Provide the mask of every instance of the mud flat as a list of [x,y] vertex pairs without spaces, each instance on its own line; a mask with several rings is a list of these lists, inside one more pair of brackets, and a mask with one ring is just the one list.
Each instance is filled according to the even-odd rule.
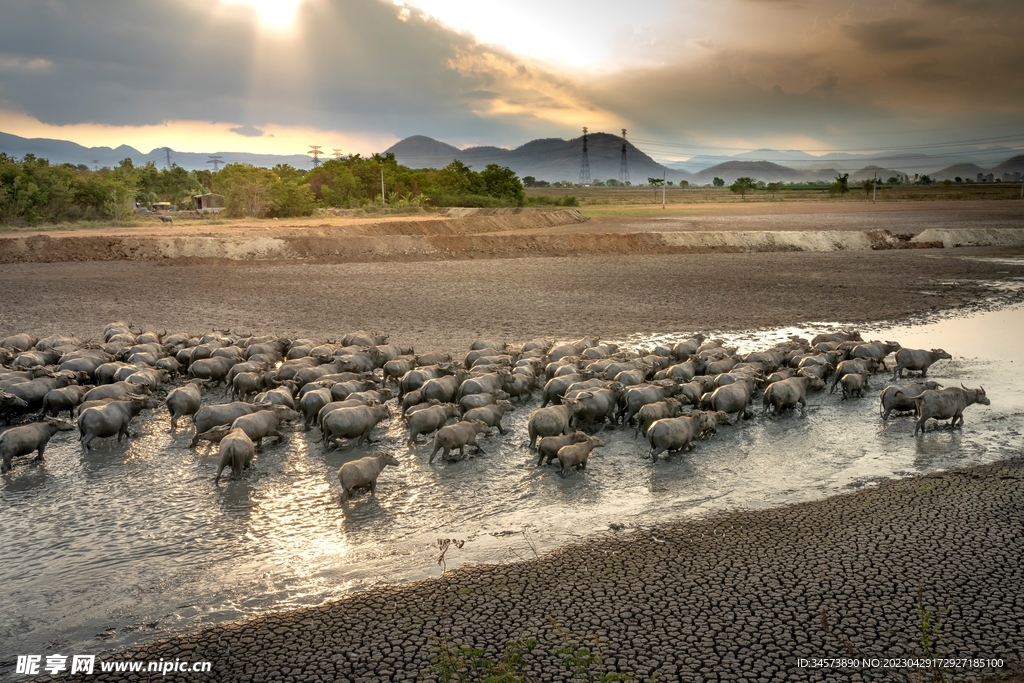
[[364,328],[386,331],[424,351],[434,347],[457,352],[482,335],[521,340],[535,337],[568,338],[583,331],[610,339],[645,333],[687,333],[697,330],[734,330],[836,320],[852,324],[975,305],[994,294],[1009,301],[1020,298],[997,283],[1024,276],[1024,247],[835,252],[784,252],[562,257],[403,262],[325,264],[215,260],[133,261],[0,265],[0,333],[75,334],[83,338],[98,337],[107,321],[125,319],[147,328],[200,331],[215,328],[329,338],[345,331]]
[[[557,647],[599,643],[605,670],[631,673],[640,681],[659,673],[662,680],[701,681],[833,680],[840,681],[906,680],[908,669],[873,667],[817,669],[800,667],[800,658],[911,658],[922,656],[920,598],[923,611],[945,615],[933,637],[945,657],[1000,659],[1009,667],[1024,658],[1024,531],[1019,516],[1024,503],[1024,461],[1018,458],[989,465],[894,481],[821,501],[755,512],[735,512],[695,522],[666,524],[651,529],[608,533],[606,537],[566,547],[538,559],[514,564],[456,569],[436,579],[405,586],[377,587],[333,603],[226,624],[116,653],[116,659],[212,661],[216,681],[412,681],[427,678],[441,642],[477,647],[496,660],[509,642],[537,638],[521,669],[538,681],[570,680]],[[977,680],[993,667],[948,669],[947,680]],[[146,680],[146,675],[102,674],[97,681]]]

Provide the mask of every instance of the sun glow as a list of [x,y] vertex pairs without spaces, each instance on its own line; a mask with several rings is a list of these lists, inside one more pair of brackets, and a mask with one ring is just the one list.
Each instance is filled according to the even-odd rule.
[[228,5],[239,5],[246,6],[254,10],[261,24],[266,27],[277,29],[285,29],[291,26],[295,20],[298,9],[304,0],[221,0]]

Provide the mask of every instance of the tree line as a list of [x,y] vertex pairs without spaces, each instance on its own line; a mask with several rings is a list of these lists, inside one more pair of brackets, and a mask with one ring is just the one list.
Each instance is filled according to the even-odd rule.
[[324,162],[312,170],[303,170],[284,164],[268,169],[234,162],[215,172],[208,170],[188,171],[176,165],[159,170],[153,162],[137,168],[129,158],[113,168],[91,169],[84,165],[54,164],[30,154],[18,159],[0,153],[0,224],[30,224],[101,220],[123,222],[139,209],[164,201],[179,209],[192,208],[192,196],[211,192],[225,196],[225,211],[230,217],[290,217],[311,215],[317,208],[330,207],[348,209],[387,204],[393,207],[500,207],[525,205],[525,194],[522,182],[512,170],[491,163],[478,173],[457,159],[443,169],[414,169],[398,164],[393,154],[356,155]]

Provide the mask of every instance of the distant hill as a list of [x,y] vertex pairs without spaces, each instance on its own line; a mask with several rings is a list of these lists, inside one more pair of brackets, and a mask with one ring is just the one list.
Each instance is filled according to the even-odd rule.
[[[578,182],[582,153],[582,137],[569,140],[558,138],[537,139],[513,149],[488,146],[459,149],[445,143],[421,136],[415,136],[401,141],[385,151],[394,153],[399,163],[416,168],[442,168],[456,158],[477,171],[492,163],[510,168],[521,177],[531,176],[540,180]],[[592,180],[618,179],[620,163],[622,139],[618,136],[599,132],[588,135],[588,157]],[[674,182],[691,179],[691,174],[662,165],[627,141],[627,160],[631,182],[645,185],[650,177],[665,178]]]
[[[30,154],[47,159],[54,164],[70,163],[76,165],[83,164],[89,167],[114,167],[127,157],[137,166],[141,166],[151,161],[161,168],[166,164],[166,153],[161,147],[144,154],[133,147],[122,145],[116,148],[104,147],[85,147],[74,142],[42,138],[29,139],[0,132],[0,152],[18,158]],[[303,155],[280,155],[231,152],[199,153],[176,152],[172,150],[170,161],[188,170],[210,169],[209,156],[215,154],[222,157],[222,165],[228,163],[245,163],[269,168],[279,164],[288,164],[303,169],[310,168],[310,157]]]
[[903,173],[894,169],[881,167],[876,165],[870,165],[850,173],[850,181],[859,181],[868,180],[876,177],[883,182],[892,177],[899,177]]
[[1017,155],[1003,162],[996,166],[990,171],[998,177],[1005,173],[1024,172],[1024,155]]
[[955,180],[956,176],[964,180],[974,180],[978,173],[987,173],[987,170],[973,163],[959,163],[947,167],[938,171],[930,175],[933,179],[941,181],[948,180]]
[[791,182],[824,180],[831,181],[837,173],[834,169],[800,170],[766,161],[728,161],[708,168],[694,175],[692,181],[701,184],[711,183],[715,177],[722,178],[728,185],[740,177],[750,177],[756,180],[768,182]]

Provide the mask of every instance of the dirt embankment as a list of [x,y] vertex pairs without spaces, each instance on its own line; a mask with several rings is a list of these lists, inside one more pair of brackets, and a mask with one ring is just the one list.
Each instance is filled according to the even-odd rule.
[[634,212],[618,217],[602,216],[590,221],[576,209],[452,209],[445,215],[420,215],[404,217],[307,219],[291,222],[263,222],[213,225],[192,221],[168,227],[104,228],[70,232],[32,233],[0,238],[0,263],[83,261],[159,261],[169,259],[225,259],[233,261],[375,262],[384,261],[421,261],[538,256],[777,252],[846,252],[900,249],[931,249],[970,246],[1024,246],[1024,219],[1014,206],[971,206],[945,212],[928,206],[916,211],[863,211],[810,213],[803,207],[772,207],[758,214],[684,209],[655,218]]

